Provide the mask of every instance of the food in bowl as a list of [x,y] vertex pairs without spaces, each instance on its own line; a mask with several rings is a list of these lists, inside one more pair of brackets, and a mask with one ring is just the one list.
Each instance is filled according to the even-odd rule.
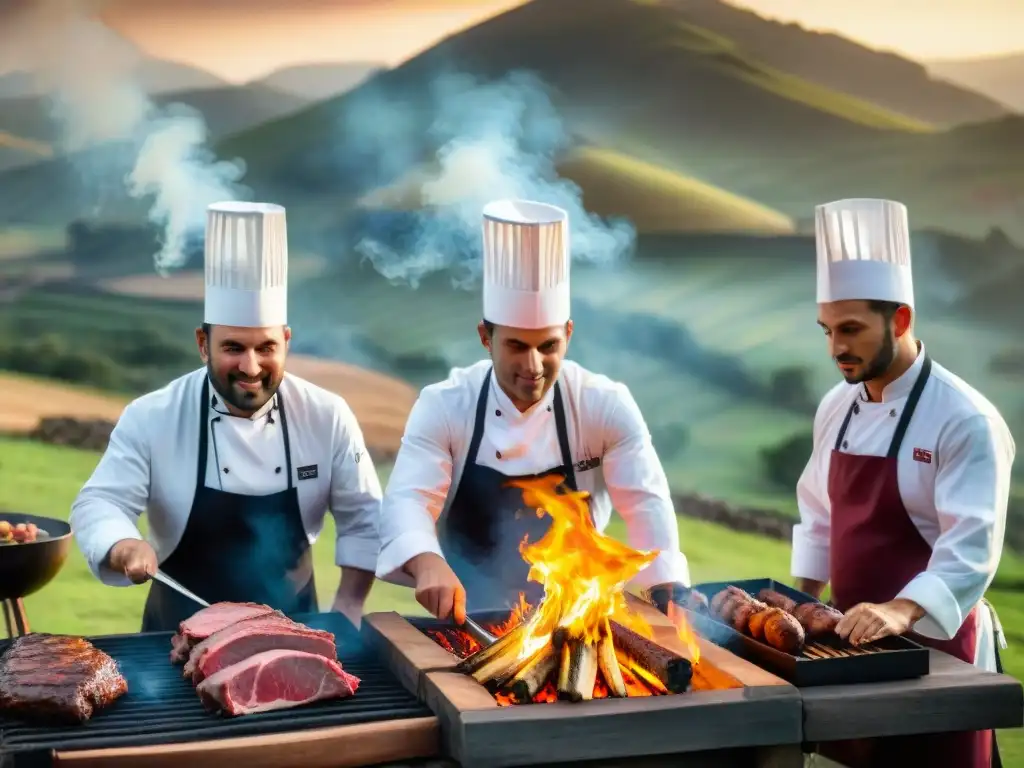
[[4,520],[0,520],[0,545],[7,544],[14,544],[31,543],[36,541],[41,538],[46,538],[48,534],[33,523],[19,523],[15,524]]

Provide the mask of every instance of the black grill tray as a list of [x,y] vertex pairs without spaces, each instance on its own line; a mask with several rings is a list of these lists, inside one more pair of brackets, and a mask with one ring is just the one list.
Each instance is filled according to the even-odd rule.
[[[710,641],[760,666],[799,687],[890,681],[914,678],[929,674],[929,650],[905,637],[888,637],[873,644],[882,649],[874,653],[837,658],[809,658],[783,652],[736,630],[711,616],[687,611],[687,617],[697,632]],[[756,598],[761,589],[769,588],[789,597],[799,603],[818,602],[811,596],[768,578],[696,584],[693,588],[704,594],[710,603],[713,596],[730,585],[741,588]],[[840,648],[838,635],[834,647]]]
[[[182,677],[182,667],[169,662],[172,632],[92,637],[86,639],[115,659],[128,682],[129,691],[110,707],[99,712],[83,725],[48,727],[0,717],[0,768],[49,765],[53,751],[133,747],[295,731],[308,729],[432,716],[432,712],[402,687],[398,680],[361,641],[352,624],[339,613],[323,613],[293,616],[296,622],[335,633],[339,657],[344,669],[362,681],[355,695],[345,699],[321,702],[291,709],[227,718],[205,711],[192,684]],[[10,641],[0,642],[0,654],[7,650]]]

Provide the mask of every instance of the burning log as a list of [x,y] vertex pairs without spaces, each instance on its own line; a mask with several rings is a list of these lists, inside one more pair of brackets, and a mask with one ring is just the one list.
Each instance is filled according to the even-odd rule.
[[[509,652],[517,656],[525,634],[526,623],[524,622],[501,637],[493,644],[476,652],[459,663],[457,667],[457,671],[471,674],[479,680],[476,673],[484,667],[489,666]],[[501,669],[500,664],[493,667],[496,671]],[[487,679],[491,674],[487,674],[483,679]]]
[[575,702],[592,699],[598,671],[598,655],[596,646],[581,639],[570,639],[563,647],[557,690],[559,698]]
[[559,665],[560,655],[553,643],[545,646],[533,656],[530,660],[515,676],[507,687],[511,696],[518,702],[525,703],[533,699],[540,691]]
[[638,664],[641,668],[655,676],[669,692],[682,693],[688,689],[693,673],[692,666],[689,660],[661,646],[612,620],[610,624],[614,648]]
[[605,619],[598,648],[598,663],[601,674],[609,690],[610,695],[614,697],[627,697],[627,690],[616,654],[613,636],[609,621]]

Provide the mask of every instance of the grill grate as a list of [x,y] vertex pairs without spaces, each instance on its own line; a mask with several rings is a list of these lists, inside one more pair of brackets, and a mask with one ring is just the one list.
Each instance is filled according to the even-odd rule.
[[[144,746],[295,731],[316,728],[432,716],[432,712],[401,686],[396,677],[364,645],[352,625],[338,613],[293,617],[308,626],[334,632],[343,668],[362,680],[356,695],[342,700],[321,702],[296,708],[229,718],[210,714],[204,709],[191,682],[182,678],[181,667],[169,661],[171,632],[87,638],[116,660],[129,685],[129,693],[82,725],[47,727],[0,717],[0,755],[28,757],[31,752]],[[0,644],[0,654],[6,649],[7,642]]]

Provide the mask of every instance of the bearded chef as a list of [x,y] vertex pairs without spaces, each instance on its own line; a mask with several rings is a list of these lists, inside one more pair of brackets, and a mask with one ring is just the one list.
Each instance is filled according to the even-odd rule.
[[666,477],[637,404],[625,386],[564,359],[573,330],[570,314],[570,255],[567,213],[559,208],[531,201],[503,200],[488,204],[483,211],[483,319],[477,331],[489,359],[452,371],[447,380],[424,388],[412,410],[382,504],[382,548],[377,570],[378,578],[415,587],[418,601],[435,616],[463,621],[467,610],[514,607],[521,592],[535,606],[542,594],[541,585],[527,580],[529,568],[519,551],[522,540],[538,541],[550,526],[550,518],[524,509],[522,491],[508,485],[513,480],[547,476],[563,478],[566,488],[589,492],[592,518],[600,531],[607,526],[613,505],[626,522],[630,544],[640,550],[660,550],[657,558],[635,580],[652,602],[667,610],[667,601],[684,599],[689,581],[687,563],[679,548],[677,523]]
[[[872,642],[889,635],[903,635],[988,670],[997,669],[998,652],[993,641],[995,621],[982,597],[995,576],[1001,554],[1015,444],[998,410],[978,392],[934,360],[913,333],[914,301],[907,209],[889,200],[851,199],[819,206],[816,211],[818,321],[844,379],[823,398],[815,416],[812,455],[796,487],[801,522],[793,531],[792,573],[801,589],[817,597],[829,583],[834,605],[845,614],[835,631],[854,644]],[[992,731],[983,731],[827,745],[821,750],[850,765],[947,765],[962,768],[989,768],[994,743]]]
[[[233,202],[209,206],[205,253],[205,323],[195,332],[203,367],[131,402],[122,413],[99,464],[73,504],[70,522],[77,542],[94,574],[108,586],[126,586],[147,581],[157,568],[206,601],[262,602],[287,613],[318,611],[310,546],[320,533],[328,507],[337,523],[335,558],[342,574],[333,607],[357,625],[372,582],[379,548],[378,525],[381,488],[358,423],[345,400],[283,370],[291,334],[287,324],[287,243],[285,210],[277,205]],[[152,582],[145,606],[142,631],[170,631],[201,607],[158,582]],[[136,524],[146,510],[151,541],[144,540]]]

